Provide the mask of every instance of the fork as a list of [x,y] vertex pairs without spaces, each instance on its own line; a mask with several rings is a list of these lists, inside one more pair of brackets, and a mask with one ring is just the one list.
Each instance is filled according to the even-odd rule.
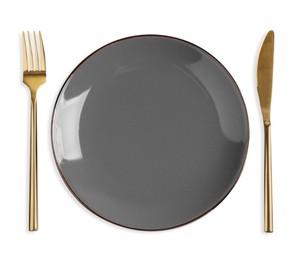
[[46,69],[45,56],[43,42],[41,32],[38,33],[39,41],[39,49],[38,51],[37,37],[35,32],[33,32],[33,49],[32,46],[32,42],[29,31],[27,34],[27,40],[24,32],[22,32],[22,43],[23,65],[23,83],[27,85],[30,91],[31,95],[31,118],[30,141],[30,169],[29,192],[29,231],[34,231],[38,230],[38,181],[37,177],[38,172],[37,165],[37,91],[40,86],[46,81]]

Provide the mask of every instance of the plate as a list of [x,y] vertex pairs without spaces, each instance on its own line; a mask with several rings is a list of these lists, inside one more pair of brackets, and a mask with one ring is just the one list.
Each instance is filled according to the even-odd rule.
[[186,41],[172,37],[156,35],[141,35],[115,41],[97,50],[78,65],[65,82],[57,98],[52,119],[52,143],[55,160],[59,171],[65,183],[76,198],[91,211],[102,218],[125,227],[141,230],[161,230],[181,226],[202,216],[217,206],[230,192],[238,180],[242,170],[248,149],[249,131],[247,112],[243,99],[237,85],[227,70],[211,55],[200,47]]

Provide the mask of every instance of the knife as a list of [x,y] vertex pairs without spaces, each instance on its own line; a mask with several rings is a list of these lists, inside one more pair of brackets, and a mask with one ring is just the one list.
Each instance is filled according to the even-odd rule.
[[274,31],[269,31],[266,36],[262,45],[259,56],[258,60],[257,69],[257,88],[259,97],[263,120],[264,126],[264,169],[264,232],[273,232],[273,211],[272,188],[272,172],[271,149],[271,123],[270,116],[271,104],[272,90],[273,72],[274,50]]

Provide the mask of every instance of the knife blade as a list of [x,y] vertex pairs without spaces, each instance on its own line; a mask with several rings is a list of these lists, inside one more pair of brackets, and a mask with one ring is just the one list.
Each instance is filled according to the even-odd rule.
[[257,71],[257,88],[260,101],[261,108],[264,122],[269,124],[270,120],[270,115],[271,103],[272,91],[273,73],[274,51],[274,31],[269,31],[265,38],[261,48],[258,60]]
[[261,47],[258,60],[257,69],[257,88],[262,114],[264,126],[264,139],[265,137],[264,146],[264,232],[273,232],[273,210],[272,187],[272,171],[271,148],[271,121],[270,117],[271,107],[272,92],[273,76],[274,52],[274,31],[269,31],[266,36]]

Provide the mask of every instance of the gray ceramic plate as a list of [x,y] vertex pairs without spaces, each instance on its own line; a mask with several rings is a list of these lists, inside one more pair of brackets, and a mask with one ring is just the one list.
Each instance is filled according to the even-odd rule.
[[60,173],[69,189],[82,204],[99,216],[118,225],[141,230],[160,230],[176,227],[195,220],[217,206],[233,188],[239,177],[247,154],[249,135],[247,112],[240,92],[235,82],[226,69],[211,55],[197,46],[185,41],[170,37],[154,35],[145,35],[122,39],[104,46],[85,59],[70,75],[61,90],[54,109],[52,127],[52,143],[56,162]]

